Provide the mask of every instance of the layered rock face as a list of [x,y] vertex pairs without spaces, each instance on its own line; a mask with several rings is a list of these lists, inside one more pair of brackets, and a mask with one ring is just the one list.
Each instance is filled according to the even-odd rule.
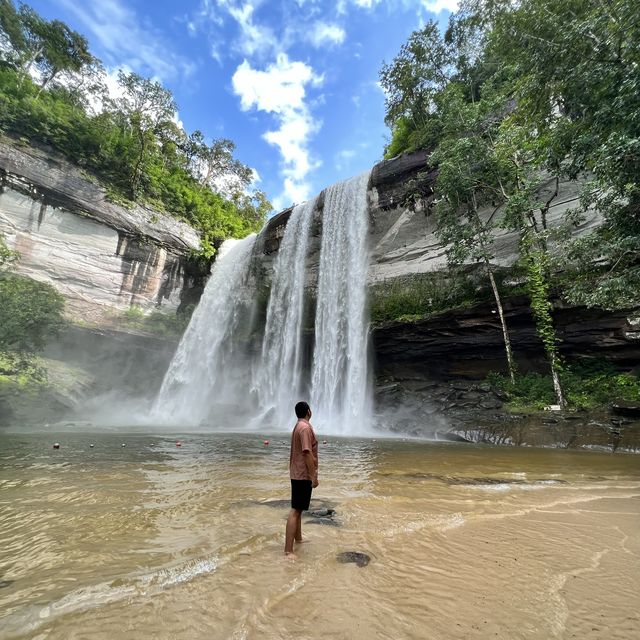
[[[400,277],[447,270],[446,254],[435,235],[435,220],[431,208],[433,200],[433,185],[438,173],[428,166],[428,152],[419,151],[376,164],[371,173],[368,194],[371,227],[369,280],[371,284]],[[264,231],[261,262],[268,273],[292,210],[288,209],[270,219]],[[579,186],[573,181],[558,184],[558,194],[553,198],[547,219],[550,227],[560,224],[564,213],[577,204]],[[512,266],[518,258],[517,233],[497,229],[494,244],[495,255],[494,264],[498,267]],[[316,281],[315,269],[318,263],[319,242],[311,242],[307,262],[311,289]],[[599,224],[600,218],[596,211],[588,212],[584,221],[573,229],[576,235],[587,232]],[[324,199],[321,193],[315,206],[313,238],[318,238]],[[549,200],[557,188],[551,179],[540,191],[541,201]],[[490,208],[480,211],[481,216],[501,215]]]
[[65,296],[67,313],[71,319],[87,321],[98,326],[108,323],[113,316],[134,305],[146,310],[156,308],[174,312],[183,300],[195,298],[191,289],[201,287],[203,273],[193,273],[186,259],[189,252],[199,248],[199,237],[191,227],[167,216],[139,206],[128,209],[108,201],[104,190],[67,161],[33,148],[20,148],[0,142],[0,229],[9,247],[21,252],[16,271],[37,280],[50,283]]
[[[435,234],[435,217],[432,213],[433,189],[436,172],[428,167],[428,153],[417,152],[379,163],[374,167],[369,181],[370,243],[369,285],[429,273],[447,275],[446,255]],[[434,319],[391,323],[373,329],[373,346],[377,373],[384,378],[407,372],[430,379],[464,378],[481,380],[491,371],[501,371],[504,366],[502,334],[498,317],[492,304],[482,304],[469,309],[446,313]],[[555,316],[562,349],[568,354],[588,357],[599,356],[614,360],[622,366],[632,365],[640,356],[639,333],[631,314],[572,308],[556,308]],[[524,369],[545,367],[543,352],[526,299],[522,297],[505,301],[505,311],[512,338],[516,358]],[[257,258],[264,278],[268,280],[291,210],[286,210],[271,219],[262,234]],[[557,185],[551,181],[541,189],[540,199],[552,202],[547,218],[550,227],[561,224],[565,212],[577,204],[579,184],[568,182]],[[323,193],[317,199],[307,264],[307,283],[312,296],[317,278],[320,227],[322,223]],[[494,245],[496,267],[511,267],[518,258],[518,239],[516,233],[497,230]],[[590,231],[600,223],[598,212],[589,212],[583,222],[573,230],[575,236]],[[501,214],[487,208],[480,213],[484,216]]]

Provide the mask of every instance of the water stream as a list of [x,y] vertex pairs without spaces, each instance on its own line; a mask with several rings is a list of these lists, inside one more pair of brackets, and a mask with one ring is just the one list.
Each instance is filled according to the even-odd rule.
[[315,423],[322,429],[340,434],[352,435],[370,432],[370,392],[368,362],[368,320],[365,316],[368,252],[367,234],[368,230],[367,191],[369,172],[334,185],[326,191],[323,220],[323,232],[320,259],[315,328],[315,343],[313,363],[311,402],[316,411]]
[[274,268],[260,360],[254,368],[254,388],[262,414],[258,418],[257,425],[266,420],[273,425],[287,425],[291,422],[292,408],[292,399],[300,397],[304,389],[304,379],[301,337],[305,299],[304,290],[310,230],[316,198],[294,208],[284,233]]

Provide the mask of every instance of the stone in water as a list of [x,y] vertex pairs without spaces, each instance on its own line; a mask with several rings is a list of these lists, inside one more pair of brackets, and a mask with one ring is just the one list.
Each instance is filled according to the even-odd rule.
[[336,558],[338,562],[343,563],[355,563],[359,567],[363,567],[369,564],[370,560],[370,556],[366,554],[359,552],[351,551],[342,552],[337,554]]

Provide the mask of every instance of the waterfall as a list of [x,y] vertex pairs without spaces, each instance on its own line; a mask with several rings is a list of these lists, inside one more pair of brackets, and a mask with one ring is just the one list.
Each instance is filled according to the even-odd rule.
[[252,293],[246,284],[250,259],[256,236],[252,235],[242,240],[228,240],[222,245],[205,290],[167,371],[152,411],[155,421],[166,424],[196,425],[211,417],[215,409],[241,401],[238,395],[239,386],[234,374],[241,370],[248,371],[251,365],[244,361],[244,367],[239,366],[246,357],[241,348],[238,334],[244,329],[243,323],[249,315],[247,311],[251,304]]
[[316,415],[316,424],[325,432],[351,434],[368,431],[370,422],[370,397],[368,363],[368,321],[366,317],[367,239],[368,228],[367,191],[369,172],[334,185],[326,191],[322,221],[323,227],[320,259],[315,322],[315,344],[313,362],[311,403]]
[[272,423],[279,428],[291,422],[292,408],[303,389],[303,365],[301,353],[301,337],[305,299],[305,278],[310,229],[316,198],[295,207],[290,216],[280,246],[274,268],[260,361],[254,370],[254,387],[262,413],[257,421],[261,424]]
[[[260,352],[252,357],[246,345],[259,334],[248,320],[256,292],[247,286],[249,267],[256,236],[240,241],[228,241],[223,245],[204,293],[167,372],[152,412],[157,423],[196,425],[204,421],[236,430],[244,425],[254,429],[289,429],[294,419],[293,408],[298,400],[309,399],[314,415],[314,424],[324,433],[352,435],[370,432],[371,402],[368,354],[368,320],[366,316],[366,285],[368,258],[368,224],[367,189],[369,174],[365,173],[325,190],[317,288],[306,280],[313,214],[318,198],[295,207],[290,216],[275,260]],[[303,326],[306,309],[311,307],[315,295],[315,339],[312,363],[303,357]]]

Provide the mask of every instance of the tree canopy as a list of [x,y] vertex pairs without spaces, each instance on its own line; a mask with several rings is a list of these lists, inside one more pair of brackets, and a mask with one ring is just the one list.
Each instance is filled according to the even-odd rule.
[[[605,219],[598,229],[582,238],[567,240],[561,255],[554,257],[553,271],[565,274],[561,292],[571,303],[612,308],[640,305],[640,72],[640,15],[633,0],[569,0],[560,3],[554,0],[464,0],[443,33],[434,22],[413,33],[392,62],[383,66],[379,77],[387,95],[386,121],[393,133],[385,157],[420,148],[433,150],[432,161],[440,167],[435,192],[442,239],[453,243],[451,251],[477,253],[479,244],[465,240],[465,219],[471,203],[504,207],[492,223],[535,236],[543,251],[552,231],[546,228],[545,210],[550,206],[540,194],[543,182],[578,179],[582,188],[580,202],[567,216],[566,225],[577,224],[586,211],[595,207]],[[476,238],[487,230],[477,228],[472,234]]]

